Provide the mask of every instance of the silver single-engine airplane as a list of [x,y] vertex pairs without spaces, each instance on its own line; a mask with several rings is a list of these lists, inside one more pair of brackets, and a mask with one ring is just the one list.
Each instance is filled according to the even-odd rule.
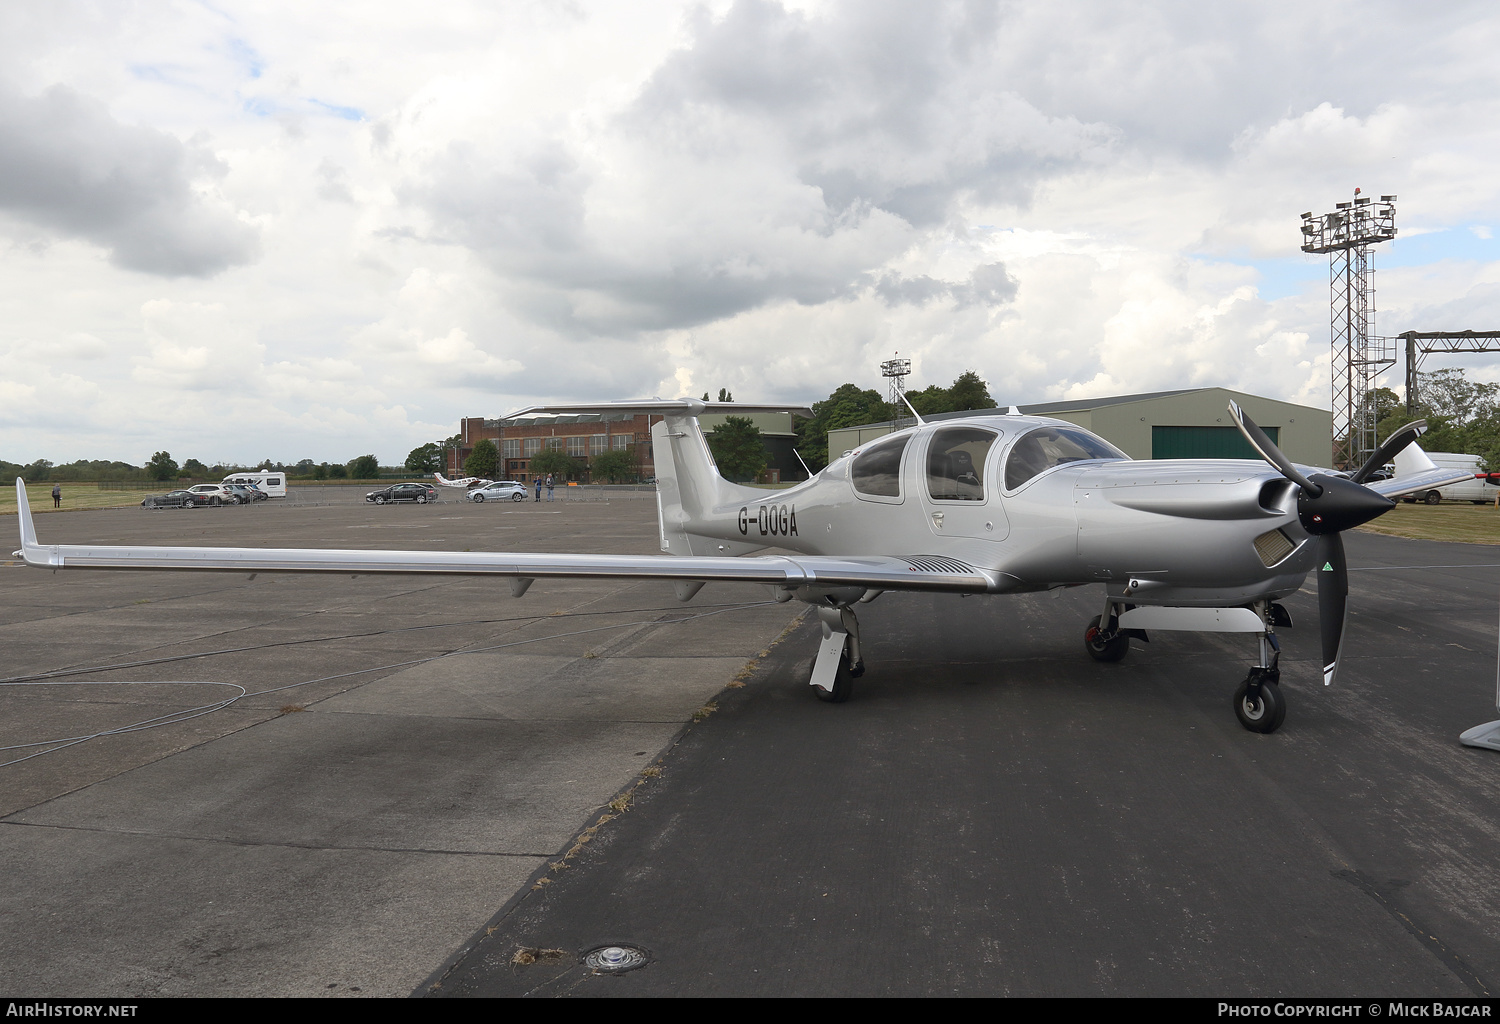
[[486,486],[494,481],[486,478],[470,476],[451,480],[444,478],[440,472],[434,472],[434,476],[438,485],[448,487],[470,489]]
[[[1346,618],[1347,574],[1341,533],[1389,511],[1393,496],[1469,477],[1437,468],[1413,442],[1426,426],[1420,421],[1399,430],[1354,474],[1298,468],[1235,403],[1229,409],[1243,434],[1268,463],[1240,460],[1133,460],[1092,432],[1067,422],[1034,416],[986,414],[915,425],[845,453],[804,483],[776,492],[731,483],[719,475],[697,417],[705,412],[789,411],[788,407],[679,400],[530,408],[517,413],[648,413],[664,417],[653,428],[661,556],[76,545],[44,545],[37,539],[22,480],[16,481],[23,560],[50,569],[136,569],[493,575],[511,578],[511,593],[519,598],[537,577],[670,579],[685,602],[709,581],[767,584],[779,601],[800,600],[817,609],[823,633],[810,680],[822,700],[844,702],[864,669],[855,607],[891,590],[997,595],[1102,583],[1101,613],[1087,624],[1083,646],[1097,661],[1119,661],[1150,629],[1240,632],[1259,635],[1259,656],[1233,697],[1237,717],[1250,731],[1272,733],[1284,720],[1275,628],[1291,622],[1278,600],[1299,590],[1308,572],[1317,569],[1324,684],[1335,679]],[[1398,464],[1398,479],[1365,483],[1392,457]],[[790,554],[741,557],[774,545]]]

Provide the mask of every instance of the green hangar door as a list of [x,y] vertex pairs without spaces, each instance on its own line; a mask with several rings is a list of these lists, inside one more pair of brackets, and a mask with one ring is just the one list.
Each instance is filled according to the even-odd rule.
[[[1234,426],[1152,426],[1152,459],[1202,459],[1213,458],[1262,460],[1260,456]],[[1280,445],[1279,427],[1262,427],[1273,443]]]

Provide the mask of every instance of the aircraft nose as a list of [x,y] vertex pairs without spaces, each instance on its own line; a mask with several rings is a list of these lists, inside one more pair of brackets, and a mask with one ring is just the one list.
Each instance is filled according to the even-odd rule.
[[1315,498],[1308,498],[1305,491],[1298,496],[1298,511],[1301,524],[1309,534],[1320,535],[1341,532],[1371,521],[1394,507],[1394,501],[1366,487],[1343,478],[1316,474],[1309,478],[1311,482],[1321,487],[1323,491]]

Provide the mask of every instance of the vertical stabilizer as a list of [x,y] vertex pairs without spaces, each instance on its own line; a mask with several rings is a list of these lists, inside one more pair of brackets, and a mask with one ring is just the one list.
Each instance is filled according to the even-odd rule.
[[665,400],[653,399],[608,403],[535,406],[513,412],[506,419],[538,414],[645,414],[664,418],[651,426],[653,460],[656,468],[660,542],[661,550],[676,555],[740,554],[763,546],[702,536],[694,527],[712,517],[718,508],[720,517],[733,517],[734,507],[765,496],[763,491],[731,483],[720,475],[697,417],[706,412],[744,415],[759,412],[786,412],[812,417],[812,411],[805,406],[750,403],[710,402],[686,398]]
[[703,409],[703,403],[689,400],[688,404],[699,408],[668,413],[652,427],[653,451],[658,483],[658,509],[661,550],[676,555],[707,555],[720,553],[721,549],[707,540],[693,535],[693,523],[706,519],[714,507],[746,500],[760,493],[730,482],[720,475],[697,416]]

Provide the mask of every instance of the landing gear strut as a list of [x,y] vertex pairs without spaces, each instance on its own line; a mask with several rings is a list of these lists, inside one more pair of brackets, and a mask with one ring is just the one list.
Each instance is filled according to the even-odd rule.
[[852,695],[854,680],[863,674],[864,666],[860,653],[858,620],[851,608],[845,607],[818,606],[817,611],[821,621],[823,636],[814,665],[811,681],[815,694],[824,702],[839,703],[847,701]]
[[1286,714],[1286,705],[1279,689],[1279,645],[1269,620],[1265,632],[1261,635],[1259,664],[1251,667],[1245,680],[1241,682],[1235,693],[1234,700],[1235,713],[1243,727],[1251,731],[1267,734],[1274,732],[1281,726]]

